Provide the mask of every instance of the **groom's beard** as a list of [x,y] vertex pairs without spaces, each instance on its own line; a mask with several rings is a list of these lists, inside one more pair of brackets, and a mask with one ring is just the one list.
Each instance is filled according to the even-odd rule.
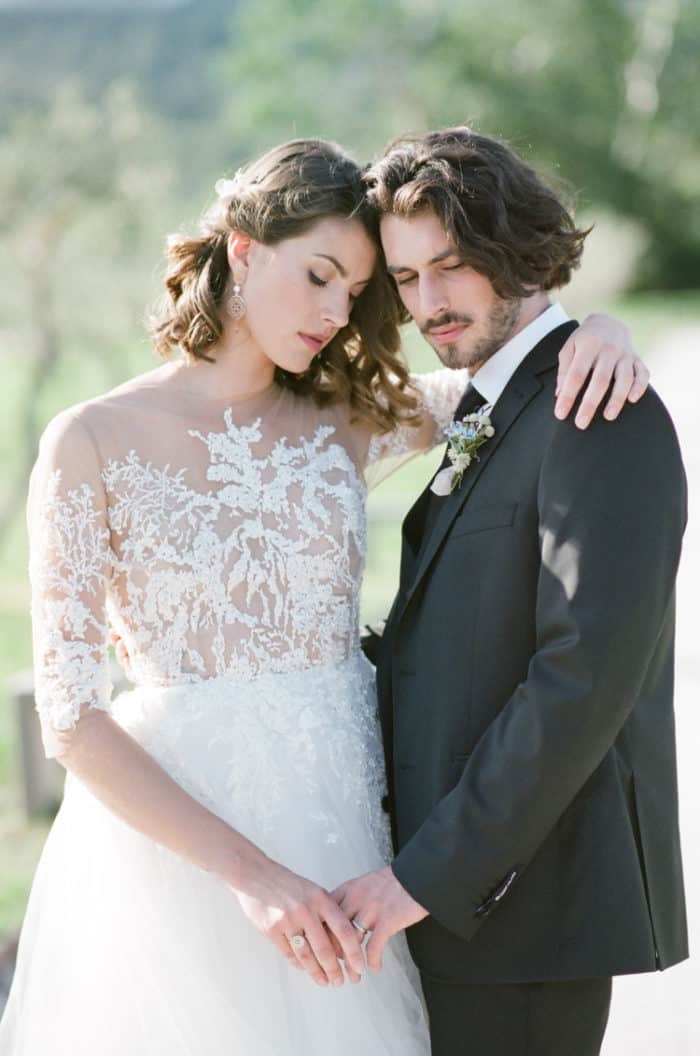
[[437,347],[433,346],[441,362],[450,369],[469,368],[472,372],[482,365],[490,358],[509,340],[516,328],[520,315],[522,302],[519,298],[498,300],[492,307],[483,324],[483,331],[476,336],[470,332],[476,321],[473,316],[454,312],[449,312],[437,317],[427,320],[421,328],[422,333],[430,343],[430,330],[453,323],[464,324],[469,328],[456,343]]

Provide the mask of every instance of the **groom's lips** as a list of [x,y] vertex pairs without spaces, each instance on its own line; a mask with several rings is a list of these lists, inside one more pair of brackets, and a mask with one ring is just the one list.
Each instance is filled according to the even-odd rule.
[[452,325],[431,329],[429,332],[430,336],[439,343],[449,343],[458,340],[462,335],[466,329],[468,324],[450,324]]

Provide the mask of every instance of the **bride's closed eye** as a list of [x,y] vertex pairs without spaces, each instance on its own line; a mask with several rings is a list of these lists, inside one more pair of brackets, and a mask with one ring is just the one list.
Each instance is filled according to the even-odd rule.
[[[328,285],[328,281],[322,279],[312,271],[309,269],[308,274],[309,279],[313,285],[320,287],[325,287]],[[360,294],[349,293],[349,297],[351,304],[355,304]]]

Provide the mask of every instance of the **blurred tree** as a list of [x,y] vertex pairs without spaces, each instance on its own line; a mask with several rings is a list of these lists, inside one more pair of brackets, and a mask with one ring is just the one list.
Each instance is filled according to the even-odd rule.
[[233,135],[247,153],[296,136],[320,136],[339,139],[353,151],[369,154],[389,135],[424,124],[426,109],[419,84],[411,75],[415,63],[429,69],[421,55],[429,54],[444,18],[433,15],[434,4],[420,0],[335,0],[331,9],[319,0],[269,0],[262,5],[242,0],[234,13],[229,46],[220,63],[226,81],[230,86],[230,127]]
[[[500,8],[497,22],[489,18],[490,5],[483,0],[456,7],[444,21],[433,57],[448,74],[445,84],[449,99],[466,95],[472,87],[479,92],[479,124],[519,143],[529,144],[535,157],[549,162],[580,188],[585,199],[641,221],[650,235],[648,252],[642,262],[637,283],[656,288],[681,288],[696,285],[700,256],[700,216],[696,204],[700,175],[697,96],[700,85],[697,62],[700,45],[700,5],[689,0],[592,0],[583,6],[574,0],[533,0],[528,4]],[[459,120],[459,108],[449,106],[450,120]],[[466,48],[467,41],[478,41],[478,46]]]
[[404,130],[468,122],[488,133],[504,136],[528,156],[558,170],[581,190],[583,199],[640,221],[649,232],[649,249],[638,276],[639,286],[684,288],[696,284],[700,253],[700,214],[695,203],[700,177],[697,100],[700,81],[696,57],[700,51],[700,5],[690,0],[543,0],[501,2],[496,12],[491,0],[385,0],[380,6],[367,0],[336,0],[331,12],[321,0],[272,0],[259,4],[239,3],[224,71],[235,97],[229,125],[246,149],[298,134],[333,134],[358,151],[368,152]]
[[0,140],[0,251],[4,264],[0,295],[0,348],[5,354],[5,379],[14,399],[6,408],[0,436],[3,464],[12,467],[0,494],[0,536],[11,523],[21,503],[43,423],[63,404],[73,403],[123,379],[141,356],[135,350],[136,329],[152,291],[149,281],[165,229],[162,213],[170,181],[163,160],[163,134],[155,120],[143,111],[128,84],[113,84],[99,107],[87,101],[76,82],[59,86],[48,112],[18,113]]
[[[85,95],[98,107],[116,80],[132,83],[145,107],[179,129],[169,144],[169,154],[178,164],[178,182],[191,193],[202,192],[202,159],[210,158],[212,170],[227,164],[229,153],[215,126],[222,92],[213,71],[213,60],[226,42],[227,24],[236,0],[86,0],[56,0],[50,5],[38,0],[5,7],[0,1],[0,135],[16,113],[45,109],[54,97],[56,86],[79,72]],[[214,179],[208,171],[207,186]]]

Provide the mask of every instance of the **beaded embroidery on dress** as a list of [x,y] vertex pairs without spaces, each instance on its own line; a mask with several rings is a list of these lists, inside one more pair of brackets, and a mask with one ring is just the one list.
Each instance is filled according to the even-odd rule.
[[[275,386],[251,399],[230,404],[177,392],[162,383],[170,368],[162,368],[58,417],[47,430],[32,481],[30,511],[37,703],[49,756],[76,733],[87,708],[106,710],[185,790],[279,861],[328,888],[387,862],[391,854],[388,821],[380,803],[386,787],[372,669],[359,650],[359,592],[366,554],[365,469],[376,460],[427,448],[439,441],[466,384],[462,372],[439,371],[420,379],[424,424],[379,437],[352,421],[346,407],[324,409]],[[71,777],[38,870],[22,935],[16,978],[0,1033],[1,1056],[185,1053],[219,1054],[225,1037],[232,1051],[261,1054],[362,1052],[425,1056],[429,1045],[417,978],[402,936],[390,943],[382,974],[329,995],[292,970],[250,925],[227,886],[152,842],[113,816]],[[106,652],[109,625],[124,637],[136,688],[112,701]]]

